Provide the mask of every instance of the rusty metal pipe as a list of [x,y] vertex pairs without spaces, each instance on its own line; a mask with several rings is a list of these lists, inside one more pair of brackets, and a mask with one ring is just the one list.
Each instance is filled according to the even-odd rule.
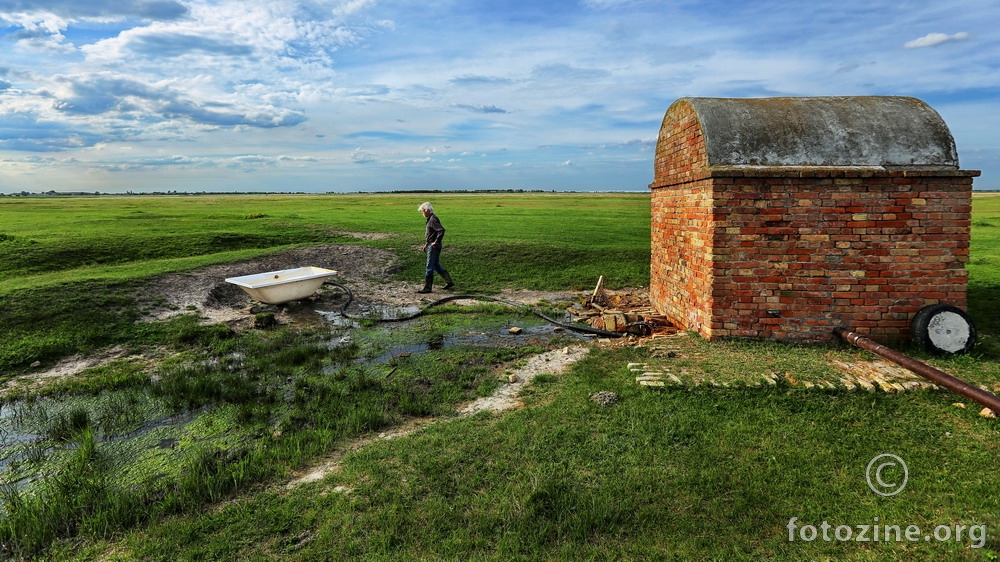
[[833,330],[834,334],[852,344],[889,360],[925,378],[958,394],[975,401],[996,413],[1000,414],[1000,397],[968,383],[926,364],[877,343],[853,331],[838,327]]

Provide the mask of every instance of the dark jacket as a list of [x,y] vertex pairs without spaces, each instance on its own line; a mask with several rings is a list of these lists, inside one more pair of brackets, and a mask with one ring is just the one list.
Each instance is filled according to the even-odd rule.
[[439,219],[435,214],[431,213],[426,219],[426,230],[425,237],[427,245],[437,244],[438,249],[439,248],[443,247],[443,238],[445,233],[445,229],[442,225]]

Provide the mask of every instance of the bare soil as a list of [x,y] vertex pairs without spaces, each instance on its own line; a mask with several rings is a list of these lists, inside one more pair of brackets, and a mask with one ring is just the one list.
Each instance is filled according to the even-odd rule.
[[[196,311],[208,322],[225,322],[237,328],[252,322],[254,313],[265,310],[277,313],[281,322],[291,322],[284,307],[263,305],[254,301],[238,286],[225,282],[226,278],[308,266],[322,267],[340,272],[332,281],[348,288],[352,294],[351,309],[375,305],[395,307],[420,306],[462,290],[461,277],[457,276],[458,288],[450,293],[438,291],[428,294],[419,294],[415,291],[422,286],[422,278],[411,283],[390,280],[402,267],[395,255],[388,251],[356,245],[322,245],[282,252],[243,262],[210,266],[182,273],[161,276],[143,290],[148,301],[161,303],[147,320],[159,320]],[[505,291],[499,297],[523,304],[532,305],[542,301],[555,302],[570,301],[584,294],[579,292]],[[342,296],[337,288],[326,285],[306,301],[332,306]]]
[[[226,278],[301,267],[312,266],[338,271],[339,275],[331,280],[350,288],[358,303],[376,302],[394,305],[408,304],[414,300],[414,286],[387,280],[401,268],[394,255],[388,251],[356,245],[322,245],[285,251],[242,262],[210,266],[182,273],[161,276],[147,287],[144,294],[151,301],[164,303],[149,319],[160,320],[176,315],[198,311],[207,321],[233,323],[248,319],[260,308],[240,287],[226,282]],[[323,290],[314,295],[313,300],[322,299]]]

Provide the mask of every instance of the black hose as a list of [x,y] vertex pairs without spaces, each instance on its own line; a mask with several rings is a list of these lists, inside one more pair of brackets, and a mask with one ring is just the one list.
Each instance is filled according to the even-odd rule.
[[[632,323],[626,326],[626,333],[614,332],[560,322],[547,316],[536,309],[527,306],[523,304],[492,296],[469,294],[461,294],[446,297],[433,302],[410,316],[387,318],[375,318],[376,322],[399,322],[411,320],[420,317],[430,308],[458,300],[477,300],[497,302],[520,308],[528,308],[532,313],[553,324],[573,331],[607,337],[615,338],[622,337],[627,334],[636,335],[647,335],[652,332],[652,328],[647,323],[641,322]],[[347,313],[347,309],[353,300],[353,292],[347,287],[339,283],[327,280],[324,284],[335,286],[345,291],[348,296],[339,313],[346,318],[357,320],[368,319],[351,316]]]

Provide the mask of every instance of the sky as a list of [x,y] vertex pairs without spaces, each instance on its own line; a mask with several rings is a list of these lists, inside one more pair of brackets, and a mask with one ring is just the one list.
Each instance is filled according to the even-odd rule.
[[569,191],[644,191],[653,178],[653,157],[658,130],[668,106],[683,96],[732,97],[902,95],[921,98],[941,114],[956,141],[961,169],[983,171],[974,188],[1000,190],[1000,0],[756,0],[418,0],[0,0],[0,193],[94,191],[109,193],[164,191],[342,192],[441,189],[512,189]]

